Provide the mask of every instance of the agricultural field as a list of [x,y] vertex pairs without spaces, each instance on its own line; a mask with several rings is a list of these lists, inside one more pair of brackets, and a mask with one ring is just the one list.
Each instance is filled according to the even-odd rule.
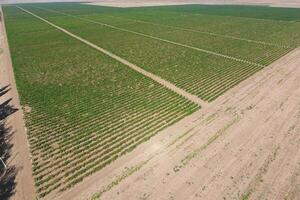
[[[33,174],[38,197],[44,197],[54,192],[65,191],[108,165],[121,156],[129,152],[162,130],[207,105],[238,84],[291,51],[300,45],[300,16],[297,9],[269,8],[260,8],[257,15],[253,14],[258,7],[244,6],[174,6],[139,8],[117,8],[85,5],[77,3],[46,3],[42,4],[7,5],[3,7],[7,32],[16,80],[24,113],[32,158]],[[112,56],[106,55],[92,48],[81,41],[60,30],[65,30],[113,54],[170,83],[201,100],[206,104],[198,104],[120,62]]]
[[[31,147],[31,151],[33,158],[33,174],[35,178],[37,190],[40,196],[44,196],[53,190],[58,189],[63,190],[73,185],[92,173],[102,168],[123,154],[131,150],[140,143],[146,140],[159,131],[198,109],[200,107],[194,104],[121,64],[91,49],[16,8],[6,8],[7,31],[9,35],[10,46],[19,90],[21,95],[21,101],[24,106],[26,114],[26,125],[29,130],[28,137]],[[48,40],[54,37],[55,41]],[[36,37],[31,37],[33,32]]]
[[[89,7],[78,4],[63,6],[58,6],[54,4],[48,5],[26,5],[25,8],[59,26],[111,52],[173,83],[179,87],[209,102],[213,100],[235,85],[276,60],[296,47],[300,42],[298,35],[300,28],[299,23],[275,21],[269,21],[245,18],[229,17],[222,17],[211,15],[200,16],[183,12],[178,15],[176,12],[144,8],[141,12],[137,9],[130,9],[123,11],[100,8],[91,14]],[[156,15],[163,16],[157,19]]]

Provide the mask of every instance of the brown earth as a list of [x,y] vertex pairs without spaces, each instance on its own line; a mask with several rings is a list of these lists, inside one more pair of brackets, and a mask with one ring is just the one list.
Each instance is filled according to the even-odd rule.
[[3,88],[7,86],[10,90],[3,95],[1,95],[0,104],[11,99],[11,101],[9,101],[9,105],[13,108],[18,110],[6,117],[5,122],[5,127],[9,133],[12,137],[9,143],[13,145],[11,151],[9,152],[10,156],[6,164],[10,168],[15,169],[16,177],[10,180],[16,184],[12,184],[12,189],[13,196],[9,199],[22,200],[31,200],[35,199],[35,191],[30,158],[29,147],[26,134],[26,130],[23,118],[23,113],[20,104],[19,98],[16,87],[10,55],[9,49],[7,41],[5,27],[2,12],[2,7],[0,6],[1,17],[0,26],[0,47],[1,51],[0,56],[0,88]]
[[298,48],[229,91],[208,106],[166,129],[146,143],[131,152],[63,194],[49,196],[48,199],[86,199],[96,193],[103,199],[241,199],[245,198],[254,199],[299,199],[300,193],[300,84],[300,48]]
[[138,7],[153,6],[174,5],[198,4],[210,4],[214,5],[217,4],[219,5],[224,4],[235,4],[240,5],[238,4],[247,5],[266,5],[276,7],[300,7],[300,0],[183,0],[185,1],[179,0],[92,0],[90,4],[95,5],[99,5],[117,7]]

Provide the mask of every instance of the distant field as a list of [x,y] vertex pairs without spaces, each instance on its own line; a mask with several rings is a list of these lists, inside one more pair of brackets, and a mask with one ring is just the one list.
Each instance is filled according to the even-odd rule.
[[[42,197],[53,191],[64,190],[83,180],[87,176],[99,170],[153,135],[201,107],[111,58],[91,48],[29,14],[12,5],[4,7],[6,25],[18,89],[21,96],[21,102],[25,109],[25,116],[33,162],[33,173],[38,193]],[[300,16],[298,10],[294,9],[229,6],[173,6],[146,8],[129,8],[125,9],[64,3],[58,4],[26,4],[21,7],[107,50],[168,81],[207,102],[211,102],[231,88],[300,45]]]

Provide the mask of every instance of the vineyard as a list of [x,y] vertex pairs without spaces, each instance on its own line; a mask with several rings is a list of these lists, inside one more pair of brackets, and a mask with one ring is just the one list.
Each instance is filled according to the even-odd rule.
[[300,44],[300,17],[297,13],[288,9],[273,10],[280,13],[283,19],[272,19],[252,16],[250,7],[245,13],[237,13],[238,9],[223,7],[224,11],[218,14],[222,8],[209,7],[201,13],[201,6],[173,6],[146,8],[131,8],[125,9],[85,5],[74,3],[61,3],[59,4],[29,4],[17,6],[5,6],[4,10],[6,25],[17,85],[24,111],[32,157],[33,173],[38,194],[43,197],[54,191],[63,191],[73,186],[88,176],[98,171],[165,128],[199,109],[201,105],[195,104],[182,96],[110,57],[95,50],[21,9],[24,9],[128,61],[194,95],[207,102],[211,102],[231,88],[292,50]]

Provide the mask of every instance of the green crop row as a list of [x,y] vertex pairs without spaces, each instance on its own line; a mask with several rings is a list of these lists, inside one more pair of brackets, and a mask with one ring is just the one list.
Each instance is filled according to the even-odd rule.
[[5,6],[4,11],[10,47],[18,90],[21,97],[21,103],[25,111],[25,118],[32,157],[33,173],[38,194],[40,198],[54,191],[60,191],[70,187],[102,168],[154,135],[159,131],[197,110],[199,106],[136,72],[131,69],[75,40],[41,21],[13,6]]
[[[37,6],[42,8],[51,9],[73,15],[97,20],[112,23],[116,25],[125,26],[150,33],[160,33],[163,27],[172,30],[189,29],[184,34],[192,33],[196,33],[204,37],[209,33],[219,34],[219,36],[227,36],[276,44],[295,47],[300,45],[299,30],[300,32],[300,22],[299,9],[293,8],[268,8],[264,9],[263,17],[271,16],[279,19],[267,20],[263,18],[245,17],[240,11],[244,8],[250,11],[253,16],[256,16],[257,12],[261,7],[233,6],[229,15],[210,13],[206,6],[178,6],[166,7],[139,8],[123,9],[96,6],[92,6],[77,4],[69,4],[66,6],[61,6],[57,4],[45,4]],[[283,21],[276,10],[282,13],[288,18],[295,14],[299,15],[292,21]],[[220,6],[219,10],[225,10],[231,6]],[[57,13],[46,14],[48,15],[57,16]],[[214,10],[214,6],[209,8]]]
[[[80,11],[86,9],[84,5],[80,6],[76,4],[73,5],[78,11],[71,9],[73,4],[66,7],[53,4],[47,4],[45,5],[32,5],[26,6],[26,8],[52,22],[89,41],[116,54],[117,55],[173,83],[179,87],[207,101],[212,101],[237,84],[292,50],[294,47],[290,46],[286,46],[277,40],[272,43],[268,41],[249,41],[248,37],[240,39],[224,37],[222,35],[201,34],[193,31],[179,29],[173,26],[161,26],[162,22],[155,23],[155,25],[134,20],[132,19],[141,15],[137,8],[135,11],[123,11],[118,14],[114,11],[110,14],[106,12],[83,13]],[[233,25],[236,31],[244,31],[245,26],[235,26],[223,19],[223,23],[218,19],[216,23]],[[151,10],[146,12],[145,17],[149,22],[151,18],[158,19]],[[170,22],[173,15],[168,12],[163,15]],[[237,18],[240,24],[248,22],[249,19],[243,19]],[[265,29],[261,29],[254,32],[264,33]],[[209,17],[204,19],[209,22],[211,19]],[[184,19],[188,24],[190,18]],[[218,55],[204,51],[216,52]],[[265,22],[270,26],[272,26],[269,21]],[[177,23],[177,17],[173,21]],[[284,29],[283,23],[280,29]],[[173,44],[177,43],[182,45]]]

